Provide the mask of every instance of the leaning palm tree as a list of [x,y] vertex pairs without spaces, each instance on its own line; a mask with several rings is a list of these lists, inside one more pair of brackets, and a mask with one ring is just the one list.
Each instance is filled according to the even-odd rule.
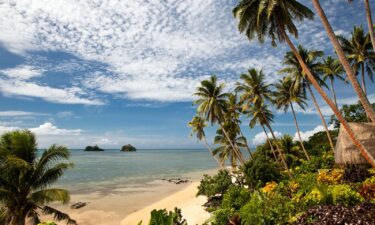
[[[254,109],[257,109],[260,114],[263,118],[264,123],[270,131],[274,139],[276,138],[268,120],[267,116],[265,113],[266,111],[265,102],[272,100],[272,92],[270,89],[270,85],[265,82],[265,76],[262,70],[258,71],[255,68],[249,69],[247,74],[241,74],[240,78],[242,82],[237,82],[235,91],[241,94],[240,98],[240,102],[243,106],[243,111],[245,111],[248,107],[253,106]],[[285,162],[282,152],[276,143],[276,147],[280,155],[280,157],[284,165],[285,169],[288,169],[287,165]]]
[[216,157],[213,153],[212,149],[211,148],[207,142],[205,135],[204,129],[207,125],[204,119],[200,116],[194,116],[193,119],[187,124],[190,126],[192,130],[192,134],[195,133],[198,140],[200,141],[204,140],[203,141],[211,155],[216,161],[218,163],[219,167],[223,169],[223,165],[222,164]]
[[[285,73],[289,75],[293,81],[293,90],[296,92],[302,91],[304,95],[307,89],[316,108],[326,132],[332,150],[334,150],[334,144],[332,139],[326,122],[322,113],[319,105],[312,90],[310,82],[306,74],[299,63],[297,58],[293,52],[287,52],[284,57],[283,63],[287,66],[279,71],[281,73]],[[319,69],[321,65],[318,59],[323,55],[323,51],[308,50],[304,48],[300,45],[298,45],[298,52],[308,69],[313,73],[314,79],[318,82],[320,86],[326,86],[326,85],[319,75]]]
[[350,39],[346,39],[346,38],[340,35],[338,39],[345,53],[355,72],[358,73],[359,70],[361,70],[362,89],[365,95],[367,94],[366,88],[365,73],[365,69],[369,78],[373,83],[373,71],[375,68],[375,53],[373,48],[371,44],[370,35],[365,33],[362,27],[358,27],[354,26],[353,31],[352,30]]
[[67,160],[69,157],[69,152],[65,147],[53,145],[48,149],[44,151],[40,157],[37,156],[37,147],[35,135],[27,130],[4,133],[0,138],[0,167],[1,171],[0,178],[0,201],[4,209],[2,216],[5,224],[14,225],[24,225],[26,219],[30,221],[29,224],[36,224],[40,223],[40,211],[44,214],[53,215],[56,220],[66,220],[68,224],[77,224],[68,215],[47,205],[50,203],[55,202],[67,203],[70,198],[67,190],[55,188],[48,188],[62,176],[66,169],[70,168],[73,165],[65,162],[59,162],[59,160]]
[[330,56],[326,57],[328,58],[323,59],[323,61],[319,67],[319,69],[322,75],[323,81],[326,81],[328,78],[330,82],[330,87],[332,94],[336,107],[338,107],[337,100],[334,87],[334,81],[336,78],[340,80],[345,81],[345,78],[342,76],[343,72],[342,66],[339,60],[335,59]]
[[[369,33],[370,35],[373,48],[375,49],[375,40],[374,27],[372,19],[370,3],[369,4],[369,0],[364,0],[365,9],[366,13],[366,17],[368,26]],[[347,1],[351,2],[354,0],[349,0]]]
[[[323,9],[320,4],[319,0],[312,0],[313,5],[322,21],[323,27],[324,27],[329,38],[347,75],[354,89],[358,96],[360,101],[363,106],[368,118],[370,118],[373,123],[375,123],[375,112],[366,96],[363,91],[356,77],[355,72],[351,66],[346,56],[344,51],[339,42],[329,22]],[[366,150],[359,146],[360,142],[359,144],[358,140],[355,142],[357,146],[363,153],[364,157],[369,160],[373,160],[372,164],[375,168],[375,160],[366,153]],[[342,123],[346,130],[351,128],[347,125]],[[334,111],[336,115],[336,108]],[[329,104],[332,109],[334,108]],[[349,131],[348,133],[353,133]]]
[[[228,120],[223,126],[217,130],[216,134],[217,134],[214,139],[214,143],[219,145],[219,147],[215,148],[213,151],[214,155],[219,155],[221,162],[225,162],[225,160],[229,159],[231,167],[234,169],[238,168],[237,167],[237,161],[240,160],[238,156],[231,146],[231,142],[235,144],[236,146],[244,148],[246,145],[246,139],[240,135],[239,136],[237,125],[232,123]],[[230,137],[230,143],[224,134],[222,127],[226,129],[229,136]]]
[[212,76],[207,80],[203,80],[200,85],[196,90],[195,96],[198,96],[198,99],[193,104],[199,105],[197,109],[198,114],[203,115],[207,121],[211,122],[212,124],[217,122],[221,128],[228,141],[230,145],[242,164],[246,163],[245,162],[241,153],[235,146],[232,142],[227,132],[223,127],[225,121],[225,117],[227,106],[227,101],[228,93],[223,92],[224,87],[224,83],[217,85],[217,76]]
[[297,134],[300,142],[300,144],[307,160],[311,159],[310,158],[306,150],[301,137],[299,128],[295,112],[293,105],[293,103],[297,104],[300,108],[304,109],[306,105],[306,96],[302,93],[301,89],[296,91],[293,88],[293,81],[289,77],[285,77],[285,78],[281,80],[277,83],[275,85],[276,90],[274,94],[275,95],[274,100],[273,100],[277,108],[278,109],[279,109],[283,108],[284,112],[287,112],[290,106],[292,112],[295,124],[297,130]]
[[[298,30],[293,21],[302,21],[305,19],[312,19],[314,15],[310,9],[300,3],[296,0],[241,0],[239,4],[233,10],[234,16],[239,19],[238,27],[240,32],[245,32],[247,37],[251,40],[257,37],[262,44],[267,37],[269,37],[273,46],[276,46],[276,42],[286,42],[298,60],[301,66],[307,75],[307,77],[317,91],[331,108],[343,127],[347,132],[352,141],[358,148],[364,158],[375,168],[375,159],[358,139],[349,125],[344,118],[339,110],[321,87],[299,54],[297,49],[289,38],[287,32],[291,33],[296,38],[298,38]],[[360,100],[369,118],[375,122],[375,113],[368,100],[363,93],[351,68],[345,57],[343,50],[341,48],[318,0],[312,0],[315,7],[319,15],[322,19],[323,23],[339,57]]]

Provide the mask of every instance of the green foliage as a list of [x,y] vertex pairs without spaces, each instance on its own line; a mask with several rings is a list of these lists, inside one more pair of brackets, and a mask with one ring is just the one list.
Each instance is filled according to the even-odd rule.
[[[365,122],[369,121],[367,119],[366,113],[361,103],[359,101],[357,104],[347,105],[348,104],[343,105],[340,111],[344,118],[347,122]],[[339,128],[340,124],[336,117],[333,115],[332,114],[330,123],[333,124],[337,128]],[[370,105],[375,109],[375,103],[374,103]]]
[[244,166],[243,170],[245,181],[250,187],[258,187],[262,186],[266,183],[272,181],[276,181],[280,180],[282,176],[281,176],[280,172],[275,163],[270,160],[270,158],[266,157],[265,156],[256,154],[253,159],[249,160]]
[[84,150],[85,151],[104,151],[104,149],[102,149],[99,147],[97,146],[99,145],[94,145],[96,146],[86,146]]
[[336,204],[341,204],[347,206],[351,206],[359,203],[363,201],[364,200],[362,196],[357,192],[350,187],[350,185],[346,184],[341,184],[339,185],[333,185],[329,186],[329,191],[331,192],[333,199],[333,203]]
[[47,222],[43,222],[38,224],[39,225],[58,225],[54,222],[48,221]]
[[[182,218],[181,210],[177,208],[175,208],[174,211],[169,211],[169,213],[166,209],[158,210],[154,209],[151,213],[151,217],[149,223],[147,224],[152,225],[187,225],[187,224],[186,220]],[[142,222],[138,223],[141,224],[141,223]]]
[[[305,142],[305,146],[308,151],[310,155],[319,156],[320,156],[326,152],[332,151],[331,150],[331,149],[327,135],[325,131],[315,133],[313,136],[310,137],[308,141]],[[338,134],[338,130],[331,130],[329,132],[334,143],[335,145],[337,138]]]
[[202,195],[206,196],[207,197],[212,197],[216,195],[217,194],[223,195],[233,184],[232,183],[231,177],[228,171],[226,170],[220,170],[218,174],[217,174],[212,177],[208,175],[205,174],[198,187],[198,191],[197,196]]
[[227,208],[221,208],[219,209],[214,211],[210,222],[209,224],[212,225],[226,225],[228,224],[228,220],[235,215],[235,213],[233,209]]
[[121,151],[130,152],[138,150],[133,146],[131,144],[127,144],[127,145],[122,146]]
[[224,195],[223,198],[223,200],[221,206],[224,209],[230,209],[239,210],[242,206],[246,204],[246,203],[250,198],[250,193],[248,189],[242,187],[236,186],[231,186]]

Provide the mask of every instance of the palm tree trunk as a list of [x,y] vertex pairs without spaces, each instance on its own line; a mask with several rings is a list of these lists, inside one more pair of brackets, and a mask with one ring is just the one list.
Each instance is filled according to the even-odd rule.
[[366,92],[365,78],[364,63],[362,63],[361,68],[362,85],[363,93],[364,91],[365,96],[367,96],[367,92],[366,94],[367,90]]
[[238,125],[241,136],[246,140],[246,147],[249,153],[251,160],[253,157],[250,147],[248,145],[246,137],[244,136],[240,127],[238,123],[237,125]]
[[374,50],[375,48],[375,39],[374,28],[372,20],[371,12],[371,8],[368,0],[364,0],[366,14],[368,27],[369,32],[373,48]]
[[305,155],[308,161],[309,159],[310,161],[310,158],[306,150],[301,137],[300,132],[300,131],[297,120],[293,106],[293,105],[291,102],[290,104],[292,111],[294,119],[294,121],[296,126],[297,132],[301,146]]
[[[362,144],[357,138],[353,131],[348,124],[344,118],[339,110],[332,101],[323,90],[318,83],[307,66],[304,62],[302,58],[284,30],[283,34],[285,39],[285,40],[298,60],[305,73],[306,73],[308,78],[317,91],[331,108],[343,127],[345,129],[353,143],[357,146],[362,155],[371,166],[375,168],[375,159]],[[317,0],[312,0],[315,1]]]
[[245,162],[242,156],[242,155],[234,145],[228,134],[224,128],[223,124],[219,124],[221,125],[221,128],[223,132],[231,146],[235,154],[236,154],[242,165],[244,165]]
[[209,146],[205,137],[203,137],[204,142],[207,148],[212,156],[216,161],[218,164],[220,168],[220,169],[224,169],[224,166],[223,165],[217,158],[213,153],[213,152],[210,146]]
[[338,41],[332,28],[319,2],[319,0],[312,0],[314,6],[317,12],[317,13],[321,19],[324,27],[327,33],[329,38],[331,41],[340,61],[342,64],[351,82],[354,89],[358,96],[360,101],[364,108],[367,115],[371,120],[371,121],[375,123],[375,113],[363,91],[360,86],[354,72],[349,63],[341,46]]
[[264,132],[266,136],[266,139],[269,145],[270,145],[271,151],[275,159],[275,161],[281,168],[281,164],[280,166],[279,161],[276,154],[271,141],[269,138],[265,128],[264,125],[261,124],[261,128],[262,127]]
[[320,108],[318,104],[311,88],[311,86],[309,82],[307,82],[308,89],[314,104],[322,121],[322,123],[325,129],[330,145],[332,149],[333,152],[334,150],[334,144],[333,142],[330,134],[325,120],[321,112]]
[[331,88],[332,96],[333,96],[336,107],[338,108],[338,106],[335,92],[334,87],[333,79],[331,77],[330,80]]

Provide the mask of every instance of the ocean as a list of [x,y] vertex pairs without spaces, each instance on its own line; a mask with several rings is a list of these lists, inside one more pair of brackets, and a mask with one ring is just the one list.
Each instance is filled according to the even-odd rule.
[[159,181],[164,178],[172,178],[176,177],[183,178],[190,178],[196,173],[217,168],[216,161],[212,158],[207,149],[150,149],[138,150],[135,152],[121,152],[117,149],[106,150],[103,152],[87,152],[80,149],[71,150],[70,162],[74,163],[74,168],[68,170],[59,181],[57,185],[76,193],[82,192],[103,191],[125,187],[137,187],[154,182]]

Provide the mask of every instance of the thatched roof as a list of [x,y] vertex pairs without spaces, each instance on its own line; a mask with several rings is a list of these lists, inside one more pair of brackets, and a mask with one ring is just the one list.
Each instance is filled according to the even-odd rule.
[[[345,130],[341,125],[340,129],[335,149],[334,153],[335,159],[336,164],[367,164],[367,162],[353,143]],[[349,123],[349,125],[352,129],[357,137],[368,151],[369,151],[372,156],[375,156],[375,123]]]

